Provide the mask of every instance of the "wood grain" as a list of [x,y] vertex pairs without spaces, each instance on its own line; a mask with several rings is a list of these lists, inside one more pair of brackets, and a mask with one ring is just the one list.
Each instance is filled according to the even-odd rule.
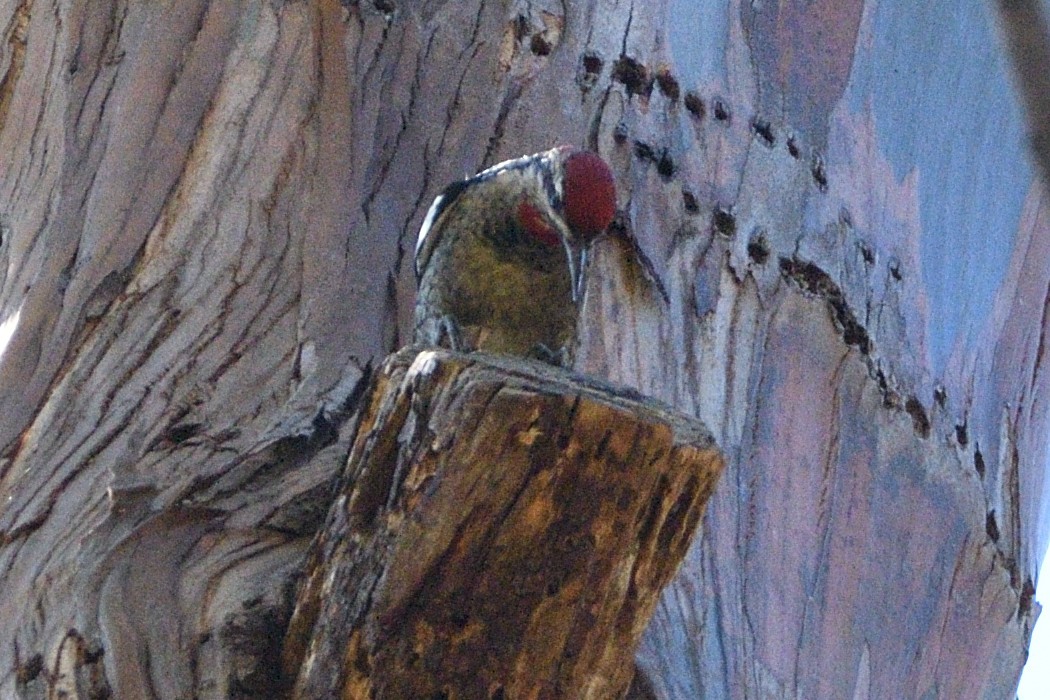
[[313,551],[285,648],[286,678],[299,673],[294,698],[446,698],[611,698],[623,695],[633,675],[633,654],[662,587],[669,581],[689,546],[723,464],[705,427],[650,401],[548,366],[477,354],[466,356],[430,350],[401,352],[377,371],[349,460],[343,489]]
[[[564,143],[596,149],[613,167],[618,191],[618,222],[591,255],[578,370],[644,393],[706,423],[725,452],[727,469],[692,550],[658,605],[638,658],[655,697],[1011,698],[1036,616],[1033,583],[1050,530],[1045,463],[1048,442],[1050,238],[1045,192],[1023,162],[1023,129],[983,7],[929,3],[665,0],[438,2],[14,0],[0,4],[0,326],[15,330],[0,359],[0,696],[266,698],[284,683],[277,660],[309,544],[326,519],[370,374],[408,336],[415,286],[410,261],[416,230],[430,201],[446,184],[502,159]],[[1040,37],[1018,2],[1004,2],[1022,47]]]

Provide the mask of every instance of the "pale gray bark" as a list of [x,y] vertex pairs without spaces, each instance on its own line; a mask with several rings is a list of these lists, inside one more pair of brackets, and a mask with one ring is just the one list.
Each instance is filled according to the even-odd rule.
[[719,49],[718,79],[700,81],[681,72],[666,37],[681,4],[620,2],[116,2],[22,0],[0,4],[0,320],[19,318],[0,365],[0,696],[151,697],[261,697],[279,685],[275,661],[305,551],[330,505],[332,480],[345,462],[363,381],[411,326],[413,235],[431,198],[448,182],[501,159],[566,142],[596,149],[615,169],[622,212],[614,230],[595,247],[587,295],[579,369],[643,391],[705,421],[728,456],[728,468],[681,574],[665,593],[638,657],[658,697],[1011,697],[1031,628],[1047,427],[1045,366],[1050,238],[1041,190],[1033,186],[1017,230],[988,230],[1014,257],[995,304],[941,377],[929,368],[916,175],[897,177],[883,150],[893,137],[842,94],[870,49],[874,2],[739,3],[706,11],[696,42]]

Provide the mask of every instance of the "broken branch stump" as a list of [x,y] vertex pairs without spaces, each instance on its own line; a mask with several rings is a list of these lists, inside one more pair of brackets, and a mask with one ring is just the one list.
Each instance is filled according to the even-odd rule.
[[557,368],[509,358],[407,349],[390,357],[373,378],[348,461],[345,483],[312,550],[285,644],[285,675],[296,682],[291,696],[303,700],[329,698],[612,698],[622,696],[632,679],[634,651],[662,589],[683,559],[722,467],[722,459],[704,425],[648,399]]

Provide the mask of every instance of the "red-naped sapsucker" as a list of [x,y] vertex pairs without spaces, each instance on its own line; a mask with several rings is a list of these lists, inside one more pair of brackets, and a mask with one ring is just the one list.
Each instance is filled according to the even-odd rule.
[[540,153],[506,161],[446,188],[431,205],[419,232],[415,260],[419,288],[415,310],[415,341],[417,345],[446,347],[463,351],[477,350],[535,358],[563,366],[573,365],[587,245],[611,223],[617,203],[612,173],[604,161],[594,153],[565,146]]

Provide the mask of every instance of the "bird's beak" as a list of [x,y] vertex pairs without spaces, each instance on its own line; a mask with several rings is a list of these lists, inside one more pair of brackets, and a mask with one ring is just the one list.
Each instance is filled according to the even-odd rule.
[[567,255],[570,275],[572,299],[574,304],[580,304],[584,293],[584,274],[587,261],[587,251],[586,246],[567,238],[563,238],[564,245]]

